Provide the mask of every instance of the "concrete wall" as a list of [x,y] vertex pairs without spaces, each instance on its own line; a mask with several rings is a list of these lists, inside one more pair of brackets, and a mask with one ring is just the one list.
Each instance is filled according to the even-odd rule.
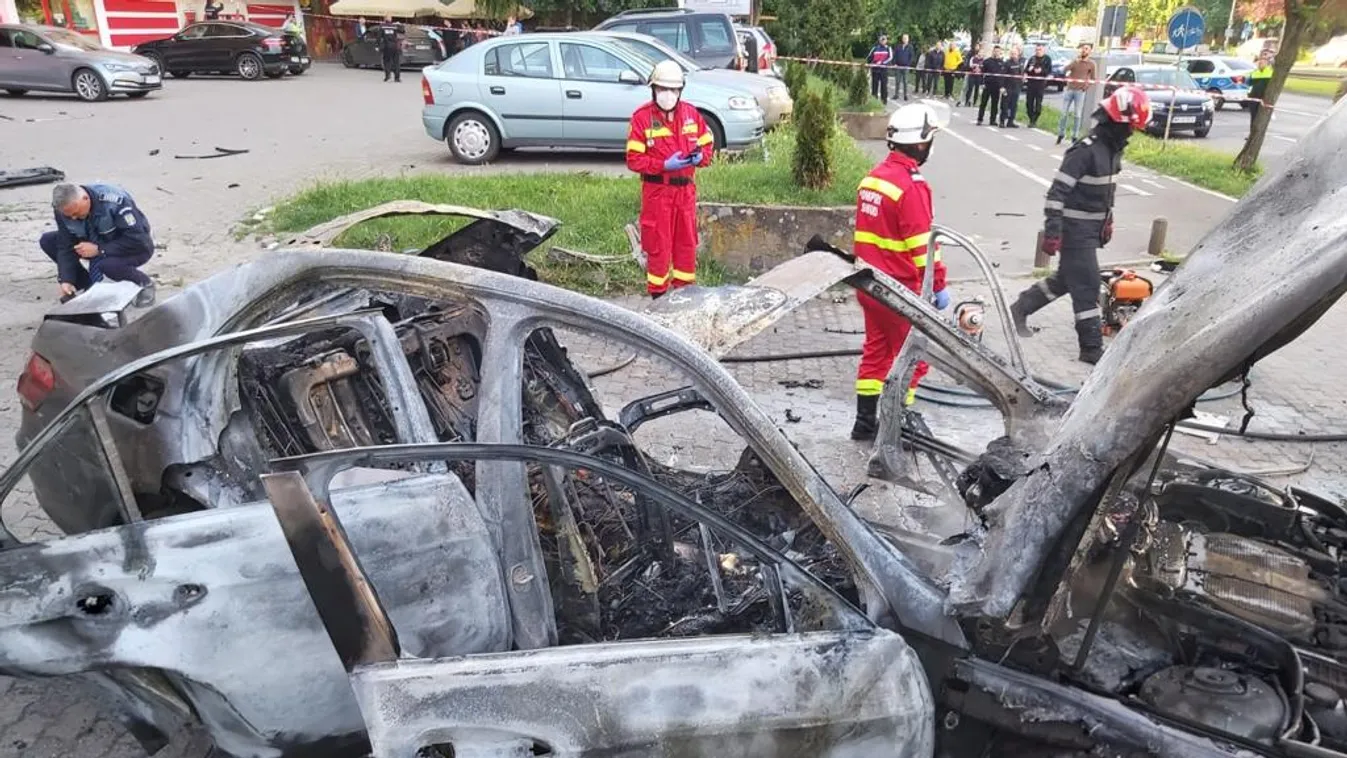
[[711,203],[698,203],[698,220],[700,235],[699,257],[715,259],[731,270],[744,274],[759,274],[803,252],[807,241],[816,233],[844,249],[850,249],[854,223],[855,207],[842,207],[753,206]]

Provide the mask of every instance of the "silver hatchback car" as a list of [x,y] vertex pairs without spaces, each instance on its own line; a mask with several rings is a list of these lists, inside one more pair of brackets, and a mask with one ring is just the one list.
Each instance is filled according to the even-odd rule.
[[[626,143],[630,116],[651,95],[647,82],[656,62],[633,47],[597,34],[542,33],[502,37],[472,46],[439,65],[422,70],[423,125],[430,138],[445,141],[458,162],[474,165],[494,160],[502,148],[535,147],[622,149]],[[718,149],[744,149],[760,142],[764,131],[764,112],[751,92],[713,84],[694,76],[688,79],[682,98],[702,112]]]
[[162,87],[162,73],[154,62],[142,56],[105,49],[96,41],[69,29],[36,25],[0,24],[0,89],[16,97],[30,91],[72,93],[86,101],[106,100],[111,94],[124,94],[132,98],[140,98]]

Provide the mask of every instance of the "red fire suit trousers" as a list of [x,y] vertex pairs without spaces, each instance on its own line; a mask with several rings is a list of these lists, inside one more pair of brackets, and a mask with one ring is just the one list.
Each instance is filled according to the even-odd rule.
[[[857,299],[863,311],[865,334],[856,387],[859,396],[880,395],[890,370],[911,329],[909,321],[866,294],[857,291]],[[916,365],[904,402],[909,405],[914,401],[916,387],[929,370],[929,364],[920,360]],[[903,282],[910,289],[920,292],[920,283]]]
[[643,182],[640,222],[641,244],[647,258],[647,290],[652,295],[664,294],[670,287],[676,288],[696,283],[696,252],[698,241],[696,214],[696,188],[688,178],[671,178],[665,182],[687,181],[679,184]]

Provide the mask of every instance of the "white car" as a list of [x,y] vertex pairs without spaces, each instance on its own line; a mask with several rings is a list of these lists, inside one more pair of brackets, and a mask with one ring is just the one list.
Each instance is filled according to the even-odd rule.
[[1225,56],[1203,56],[1185,60],[1184,65],[1200,87],[1211,95],[1217,109],[1223,108],[1226,103],[1242,104],[1246,99],[1250,90],[1250,77],[1256,65],[1243,59]]
[[1341,35],[1333,38],[1328,42],[1314,51],[1311,56],[1311,63],[1316,66],[1347,67],[1347,35]]

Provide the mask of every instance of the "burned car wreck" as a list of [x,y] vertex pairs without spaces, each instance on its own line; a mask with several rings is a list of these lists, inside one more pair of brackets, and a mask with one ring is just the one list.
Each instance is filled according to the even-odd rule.
[[[301,248],[238,267],[194,286],[128,324],[104,316],[117,302],[74,299],[45,320],[20,387],[26,406],[18,461],[0,480],[5,495],[26,475],[41,506],[70,536],[26,545],[6,532],[0,556],[0,672],[17,675],[81,675],[115,691],[128,726],[152,750],[179,719],[200,721],[223,756],[822,755],[1347,756],[1347,607],[1342,597],[1347,508],[1317,495],[1179,461],[1168,452],[1169,433],[1199,395],[1303,332],[1347,289],[1347,219],[1341,214],[1347,119],[1339,105],[1278,174],[1266,177],[1133,318],[1069,408],[1033,380],[1017,354],[1002,358],[946,322],[916,294],[846,257],[813,251],[742,287],[671,294],[644,315],[531,281],[521,256],[549,236],[556,223],[529,214],[484,214],[422,256]],[[894,369],[900,376],[919,355],[985,393],[1004,414],[1006,435],[963,471],[946,505],[975,513],[975,529],[945,543],[868,524],[825,482],[715,359],[791,307],[839,281],[865,291],[911,319],[922,336]],[[556,330],[599,336],[677,367],[689,384],[606,410]],[[744,453],[720,471],[678,469],[644,451],[637,430],[657,418],[710,410],[742,438]],[[886,422],[878,449],[940,445]],[[1214,274],[1229,266],[1280,275],[1276,290]]]

